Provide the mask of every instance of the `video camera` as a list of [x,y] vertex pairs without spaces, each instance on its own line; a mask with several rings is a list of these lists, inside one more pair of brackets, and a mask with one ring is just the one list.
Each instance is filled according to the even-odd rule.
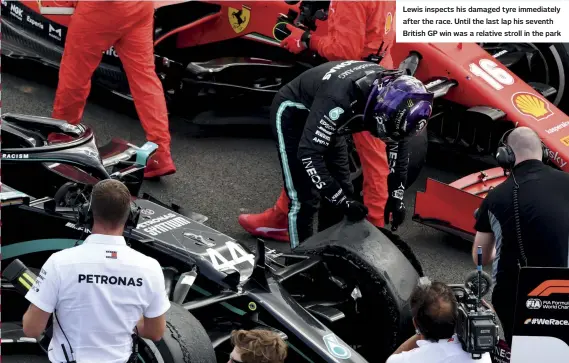
[[498,326],[496,322],[496,316],[492,309],[481,298],[491,289],[491,279],[489,275],[482,270],[482,249],[479,245],[478,250],[478,263],[477,270],[469,274],[464,285],[450,285],[453,290],[458,303],[458,318],[456,330],[459,339],[462,345],[463,350],[472,354],[472,359],[480,359],[483,353],[489,353],[493,351],[499,340],[498,331]]

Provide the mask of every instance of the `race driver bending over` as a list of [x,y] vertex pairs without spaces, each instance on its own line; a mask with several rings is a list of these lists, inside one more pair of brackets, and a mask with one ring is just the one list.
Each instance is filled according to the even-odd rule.
[[[394,68],[390,50],[395,38],[394,19],[396,6],[394,1],[338,1],[332,0],[328,12],[328,35],[323,37],[313,35],[291,25],[286,26],[292,34],[280,43],[285,48],[295,54],[309,48],[330,61],[343,60],[359,60],[368,58],[372,54],[376,54],[380,48],[383,52],[380,64],[387,69]],[[364,203],[369,209],[368,220],[376,226],[382,227],[391,220],[389,215],[393,213],[392,227],[395,229],[403,222],[404,214],[393,210],[394,204],[386,205],[388,197],[387,175],[395,160],[393,156],[397,155],[398,144],[393,143],[387,151],[385,143],[368,132],[353,133],[353,139],[363,168],[363,191]],[[290,241],[287,229],[287,216],[289,205],[289,200],[284,189],[273,207],[260,214],[242,214],[239,218],[240,225],[254,236],[269,238],[285,242]],[[391,156],[388,164],[388,155]]]
[[[52,117],[76,124],[81,122],[84,110],[91,86],[91,77],[101,61],[104,52],[114,45],[121,62],[124,67],[137,112],[148,139],[159,146],[157,153],[150,159],[144,174],[145,178],[152,178],[175,173],[176,169],[171,157],[169,123],[163,87],[155,72],[153,36],[154,4],[150,1],[77,1],[75,11],[72,16],[66,39],[60,70]],[[56,140],[57,134],[50,141]]]
[[[364,219],[368,212],[367,208],[353,198],[353,189],[350,179],[347,145],[343,135],[365,130],[391,144],[397,143],[400,147],[393,170],[388,179],[391,194],[389,203],[393,203],[393,210],[400,210],[403,203],[403,193],[407,173],[408,153],[405,146],[407,137],[411,137],[425,127],[432,110],[433,95],[427,91],[422,83],[413,77],[401,75],[400,71],[389,71],[375,63],[363,61],[327,62],[305,72],[283,87],[274,98],[271,108],[271,123],[278,139],[278,147],[286,192],[290,202],[288,221],[291,249],[295,248],[313,233],[314,215],[318,209],[321,196],[353,221]],[[319,230],[329,227],[319,224]]]

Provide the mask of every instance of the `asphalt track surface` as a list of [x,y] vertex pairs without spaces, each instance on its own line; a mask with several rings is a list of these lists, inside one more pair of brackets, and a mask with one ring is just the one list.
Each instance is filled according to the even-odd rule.
[[[176,116],[171,116],[172,154],[178,170],[176,174],[162,178],[158,182],[146,181],[142,189],[167,202],[172,202],[210,217],[206,224],[249,245],[253,245],[256,241],[241,228],[237,221],[239,213],[260,212],[273,205],[282,187],[282,180],[276,148],[268,127],[222,126],[199,128]],[[451,155],[447,160],[437,162],[438,166],[427,165],[412,188],[406,192],[407,220],[398,232],[416,253],[429,277],[449,283],[460,283],[467,273],[474,269],[470,255],[470,244],[428,227],[418,224],[410,219],[414,205],[415,191],[424,189],[425,179],[429,177],[446,182],[452,181],[465,174],[455,171],[462,162]],[[57,71],[32,64],[14,62],[2,59],[2,113],[8,112],[50,116],[57,82]],[[102,145],[114,137],[123,138],[141,146],[146,140],[131,102],[94,87],[84,113],[84,123],[94,128],[98,144]],[[268,242],[273,248],[286,249],[289,245],[277,242]]]
[[[206,224],[250,246],[254,246],[255,240],[241,228],[237,221],[239,214],[251,212],[256,213],[272,206],[279,194],[282,182],[276,147],[268,127],[259,126],[249,127],[210,127],[206,129],[199,129],[185,120],[171,115],[172,153],[178,170],[176,174],[163,178],[157,182],[145,182],[143,190],[166,202],[172,202],[208,216]],[[441,232],[414,222],[410,219],[414,205],[415,191],[423,190],[426,178],[430,177],[445,182],[451,182],[468,172],[458,170],[458,165],[464,165],[463,161],[449,155],[447,159],[426,166],[415,184],[406,192],[407,220],[399,229],[398,233],[412,248],[423,265],[426,275],[432,279],[452,283],[461,283],[466,275],[475,268],[470,257],[470,244]],[[8,112],[50,116],[57,83],[57,71],[33,64],[19,63],[2,58],[2,113]],[[132,103],[94,87],[85,110],[83,122],[94,128],[98,144],[102,145],[114,137],[120,137],[139,145],[146,141],[144,133],[137,118]],[[269,242],[270,248],[287,249],[288,244]]]

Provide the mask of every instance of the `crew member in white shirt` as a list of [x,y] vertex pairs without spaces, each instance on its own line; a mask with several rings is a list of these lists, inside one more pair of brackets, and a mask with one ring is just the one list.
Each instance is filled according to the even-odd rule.
[[81,245],[54,253],[43,266],[35,284],[25,296],[31,303],[23,318],[23,330],[27,337],[38,337],[45,330],[50,314],[55,314],[53,336],[48,351],[49,361],[54,362],[127,362],[133,351],[133,332],[136,325],[139,336],[156,341],[162,338],[166,325],[165,314],[171,306],[165,291],[164,276],[161,267],[157,261],[132,249],[126,244],[123,233],[130,211],[131,196],[125,185],[115,180],[104,180],[95,185],[92,192],[91,209],[93,216],[92,232]]
[[473,359],[471,354],[463,350],[460,341],[455,333],[458,314],[458,305],[452,289],[443,283],[439,282],[430,283],[427,279],[419,285],[412,294],[410,302],[414,325],[418,333],[405,342],[388,358],[386,363],[491,363],[490,353],[484,353],[480,359]]

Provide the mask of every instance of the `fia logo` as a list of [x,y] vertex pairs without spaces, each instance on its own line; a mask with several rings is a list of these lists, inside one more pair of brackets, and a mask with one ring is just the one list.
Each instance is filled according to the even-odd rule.
[[329,352],[335,357],[339,359],[349,359],[351,356],[351,352],[349,348],[340,343],[337,337],[333,334],[329,334],[323,337],[324,342]]
[[534,310],[539,309],[542,307],[542,303],[541,300],[537,299],[528,299],[526,302],[526,308]]

